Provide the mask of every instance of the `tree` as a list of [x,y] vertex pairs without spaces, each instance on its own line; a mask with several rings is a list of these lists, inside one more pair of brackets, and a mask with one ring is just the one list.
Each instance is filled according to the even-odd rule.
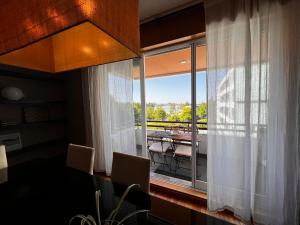
[[165,120],[166,116],[166,113],[164,109],[160,106],[159,106],[155,108],[154,113],[154,118],[155,120],[159,120],[160,121]]
[[176,104],[174,103],[168,103],[169,107],[169,113],[172,114],[176,112]]
[[147,120],[153,120],[154,118],[154,107],[149,105],[149,107],[147,104],[146,110],[147,116]]
[[187,106],[190,106],[192,104],[188,102],[186,102],[181,104],[181,109]]
[[154,103],[149,102],[149,103],[146,104],[146,107],[151,107],[155,108],[156,104]]
[[199,119],[205,119],[207,114],[207,104],[205,103],[201,103],[197,108],[197,115]]
[[181,122],[187,121],[191,121],[192,119],[192,110],[190,106],[183,106],[180,113],[179,114],[179,118]]
[[179,118],[179,114],[175,112],[174,113],[170,113],[167,118],[168,121],[174,121],[175,122],[181,120]]
[[141,104],[139,103],[135,103],[137,102],[133,103],[134,111],[134,117],[136,122],[140,122],[141,120]]

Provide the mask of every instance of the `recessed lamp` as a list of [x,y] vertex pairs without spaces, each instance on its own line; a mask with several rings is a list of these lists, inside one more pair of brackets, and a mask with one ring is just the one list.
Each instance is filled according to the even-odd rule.
[[82,47],[82,51],[86,54],[91,54],[92,52],[91,48],[87,46],[83,46],[85,47]]
[[189,61],[185,60],[181,60],[180,59],[179,64],[185,64]]

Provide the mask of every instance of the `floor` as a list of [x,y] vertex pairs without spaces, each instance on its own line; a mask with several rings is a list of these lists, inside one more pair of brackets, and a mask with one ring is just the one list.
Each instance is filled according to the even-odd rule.
[[[157,174],[166,176],[164,177],[177,183],[188,181],[191,182],[191,167],[192,163],[190,158],[182,157],[174,157],[172,154],[168,155],[168,153],[165,157],[160,154],[153,154],[153,159],[151,163],[151,171],[153,175]],[[201,154],[197,154],[197,164],[196,173],[197,180],[207,181],[207,159],[206,155]],[[142,156],[142,151],[141,146],[137,146],[137,155]]]

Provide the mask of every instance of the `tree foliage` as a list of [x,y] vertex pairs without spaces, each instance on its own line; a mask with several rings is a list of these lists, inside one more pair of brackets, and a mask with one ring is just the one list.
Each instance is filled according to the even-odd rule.
[[171,122],[175,121],[174,122],[181,120],[179,118],[179,114],[175,112],[176,113],[172,113],[168,114],[167,121],[173,121]]
[[169,107],[169,114],[173,114],[176,113],[176,103],[168,103]]
[[139,103],[133,103],[134,113],[134,117],[136,122],[140,122],[141,120],[141,104]]
[[[162,106],[154,104],[155,103],[147,103],[146,109],[147,119],[148,120],[166,121],[164,120],[171,121],[185,122],[193,120],[192,119],[192,111],[191,107],[189,103],[177,104],[173,103],[169,103],[169,112],[167,113]],[[206,103],[202,103],[198,105],[196,113],[198,118],[197,121],[200,122],[206,122],[207,120],[207,105]],[[136,123],[141,121],[141,104],[139,103],[134,103],[133,108],[134,106],[134,113]],[[179,105],[181,109],[177,111],[176,109]]]
[[146,117],[147,115],[147,120],[154,120],[154,107],[150,105],[147,105],[146,110],[146,115],[147,113]]
[[207,104],[205,103],[201,103],[197,108],[197,115],[199,119],[205,119],[207,114]]
[[192,110],[190,106],[184,106],[181,108],[181,112],[179,114],[179,118],[181,122],[187,121],[191,121],[192,119]]
[[164,109],[160,106],[156,107],[153,114],[154,120],[156,120],[161,121],[166,119],[166,113]]

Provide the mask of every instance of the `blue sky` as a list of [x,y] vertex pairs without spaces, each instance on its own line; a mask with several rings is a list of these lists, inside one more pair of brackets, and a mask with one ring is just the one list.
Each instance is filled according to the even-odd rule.
[[[178,75],[146,79],[145,83],[146,93],[146,102],[158,103],[159,104],[164,104],[172,102],[173,103],[180,103],[191,102],[191,74],[182,74]],[[197,92],[196,97],[197,103],[206,102],[206,72],[197,72],[197,83],[196,81],[197,88]],[[133,94],[134,102],[140,102],[140,87],[139,80],[134,80],[133,87]]]

